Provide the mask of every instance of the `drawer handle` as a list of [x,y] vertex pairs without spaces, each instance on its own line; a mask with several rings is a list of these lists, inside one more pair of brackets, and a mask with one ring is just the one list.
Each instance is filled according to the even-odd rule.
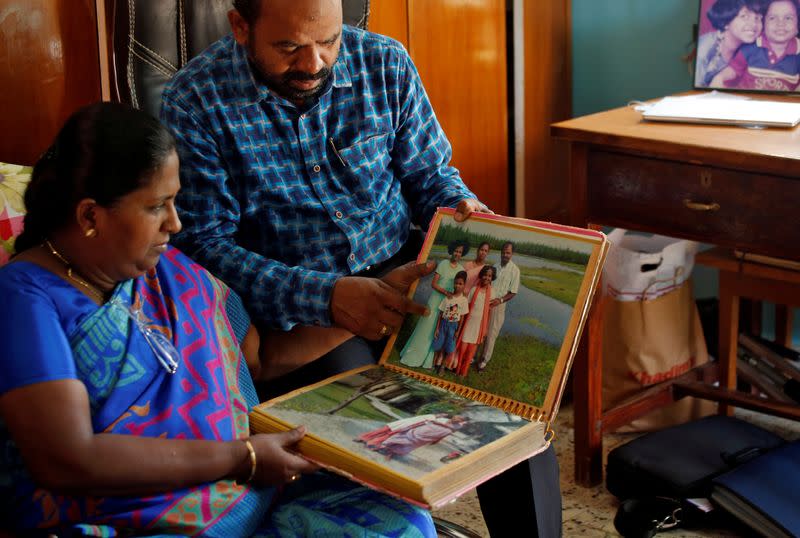
[[717,211],[720,209],[720,205],[716,202],[712,203],[706,203],[694,202],[688,199],[684,199],[684,206],[690,210],[699,211]]

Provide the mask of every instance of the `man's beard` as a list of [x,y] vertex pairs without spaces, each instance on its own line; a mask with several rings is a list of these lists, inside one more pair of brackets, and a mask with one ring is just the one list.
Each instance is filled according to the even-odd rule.
[[[271,75],[261,66],[256,58],[251,54],[249,54],[250,63],[256,78],[277,94],[295,103],[306,103],[317,97],[324,92],[327,86],[327,82],[330,77],[332,72],[330,68],[326,66],[314,74],[310,74],[298,71],[289,71],[279,76]],[[309,90],[303,90],[293,87],[290,83],[293,81],[312,81],[315,80],[320,80],[320,84]]]

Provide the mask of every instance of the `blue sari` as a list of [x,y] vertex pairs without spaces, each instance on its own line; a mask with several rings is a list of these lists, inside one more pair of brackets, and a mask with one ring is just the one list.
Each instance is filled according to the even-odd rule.
[[[0,393],[31,382],[70,378],[80,379],[87,388],[94,432],[154,437],[231,441],[249,436],[248,410],[254,403],[254,389],[226,310],[234,296],[226,286],[175,249],[169,248],[155,268],[142,277],[118,284],[109,302],[99,307],[71,286],[39,266],[22,261],[0,269],[0,293],[9,293],[18,316],[0,318],[0,338],[31,342],[44,334],[60,331],[63,337],[43,345],[41,364],[30,365],[23,356],[3,358],[0,363]],[[6,432],[0,430],[0,440],[6,445],[6,466],[11,468],[14,522],[17,529],[52,529],[66,535],[114,536],[123,535],[300,536],[313,529],[326,529],[336,535],[396,536],[424,536],[433,534],[429,513],[339,478],[323,474],[307,476],[278,493],[275,488],[255,488],[224,480],[160,494],[144,496],[77,497],[62,495],[38,488],[28,476]],[[148,329],[162,333],[180,353],[177,371],[172,375],[160,363],[144,331],[128,312],[136,312]],[[63,363],[52,359],[60,354],[69,357]],[[58,319],[59,327],[44,326],[53,320]],[[370,506],[370,517],[365,519],[363,508]],[[57,349],[62,340],[68,349]]]

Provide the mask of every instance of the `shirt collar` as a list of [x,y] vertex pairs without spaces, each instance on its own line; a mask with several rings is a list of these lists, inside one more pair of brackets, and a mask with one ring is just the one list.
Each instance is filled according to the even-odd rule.
[[[245,102],[252,104],[262,101],[268,101],[288,103],[288,101],[272,92],[266,85],[256,79],[249,61],[246,49],[231,36],[232,48],[232,67],[237,76],[237,80],[240,90],[240,95]],[[332,69],[332,88],[345,88],[352,87],[352,79],[348,68],[346,58],[350,56],[345,41],[346,30],[343,28],[339,55]],[[331,91],[330,87],[326,92]]]
[[756,42],[757,46],[767,49],[769,59],[776,62],[786,56],[796,54],[800,51],[800,40],[796,37],[794,38],[788,43],[783,55],[782,54],[779,58],[773,51],[771,43],[767,37],[763,34],[757,38]]

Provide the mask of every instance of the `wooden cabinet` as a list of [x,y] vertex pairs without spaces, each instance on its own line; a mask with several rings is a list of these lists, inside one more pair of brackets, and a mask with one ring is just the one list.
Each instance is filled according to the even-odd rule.
[[41,153],[46,149],[65,120],[76,108],[100,99],[100,77],[96,23],[95,0],[0,0],[0,112],[0,161],[22,164],[33,164]]
[[572,114],[571,0],[520,0],[518,4],[523,4],[524,50],[524,141],[523,173],[524,183],[518,189],[523,202],[519,212],[529,218],[567,222],[568,193],[568,143],[551,137],[549,128],[552,123],[570,118]]
[[457,0],[372,0],[370,30],[395,37],[406,45],[417,67],[436,114],[453,147],[453,165],[458,168],[469,187],[496,212],[507,214],[509,210],[508,119],[505,0],[475,0],[468,2]]
[[[564,221],[567,207],[567,150],[565,144],[552,140],[548,128],[552,122],[568,118],[571,113],[570,0],[505,1],[494,0],[371,0],[370,30],[394,37],[407,47],[419,71],[438,118],[453,146],[453,163],[476,194],[497,212]],[[515,52],[518,58],[516,84],[508,85]],[[510,123],[517,123],[514,132],[509,131]],[[510,122],[516,108],[518,115]],[[516,27],[517,34],[508,31]]]

